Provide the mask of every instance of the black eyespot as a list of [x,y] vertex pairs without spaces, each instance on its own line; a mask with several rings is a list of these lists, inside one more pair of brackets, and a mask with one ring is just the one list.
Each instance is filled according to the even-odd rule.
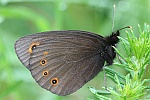
[[51,84],[53,85],[57,85],[58,83],[58,78],[54,78],[52,79],[51,80]]
[[52,80],[52,83],[55,84],[57,83],[57,80]]
[[43,76],[48,76],[48,71],[43,71]]
[[33,45],[31,49],[34,50],[36,47],[36,45]]
[[39,45],[41,44],[38,42],[35,43],[32,43],[29,48],[28,51],[29,53],[33,53],[31,52]]
[[49,73],[45,72],[44,71],[44,75],[47,75]]
[[42,60],[42,64],[45,64],[45,60]]
[[41,65],[43,66],[47,64],[47,60],[46,59],[42,59],[40,62]]

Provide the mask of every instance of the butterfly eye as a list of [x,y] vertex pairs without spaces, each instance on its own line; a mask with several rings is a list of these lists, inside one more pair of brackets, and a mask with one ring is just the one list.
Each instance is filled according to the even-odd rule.
[[40,62],[41,65],[43,66],[47,64],[47,60],[46,59],[42,59]]
[[52,81],[50,83],[53,85],[57,85],[58,83],[58,78],[54,78],[50,80]]
[[43,71],[43,76],[48,76],[49,72],[48,74],[48,71]]
[[41,44],[38,42],[36,43],[32,43],[29,48],[28,51],[29,53],[33,53],[31,52],[39,45]]

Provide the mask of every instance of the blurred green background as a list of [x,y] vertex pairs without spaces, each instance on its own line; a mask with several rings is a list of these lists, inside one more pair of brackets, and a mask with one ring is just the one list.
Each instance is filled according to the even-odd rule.
[[[43,31],[52,30],[84,30],[92,32],[105,36],[110,35],[112,31],[112,22],[113,8],[113,4],[116,4],[115,21],[115,25],[114,30],[124,27],[129,25],[133,27],[134,32],[138,34],[138,25],[139,23],[142,27],[146,21],[149,25],[150,21],[150,0],[48,0],[44,1],[40,0],[36,1],[30,0],[31,1],[21,0],[12,1],[6,0],[0,0],[0,99],[5,100],[86,100],[87,97],[94,98],[93,94],[91,94],[87,87],[92,86],[100,90],[103,85],[103,72],[100,72],[99,75],[85,85],[81,89],[74,93],[68,96],[61,97],[54,94],[42,88],[35,82],[30,73],[21,63],[18,59],[15,53],[14,48],[14,44],[16,40],[23,36],[34,33]],[[121,36],[126,38],[125,31],[121,31]],[[112,84],[110,80],[107,81],[108,85]],[[117,67],[116,70],[121,71]],[[120,46],[119,45],[119,49],[122,50]],[[116,66],[110,66],[113,68]],[[124,73],[123,71],[119,73]]]

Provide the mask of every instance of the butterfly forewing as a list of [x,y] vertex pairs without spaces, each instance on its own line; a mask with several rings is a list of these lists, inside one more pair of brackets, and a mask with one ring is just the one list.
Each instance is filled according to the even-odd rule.
[[33,77],[39,85],[48,90],[56,94],[61,95],[66,95],[74,92],[80,88],[91,79],[98,74],[98,73],[102,68],[104,64],[104,60],[102,57],[104,46],[106,45],[105,42],[104,38],[96,34],[84,31],[51,31],[49,32],[44,32],[26,36],[18,40],[15,45],[15,49],[18,56],[18,57],[23,64],[30,70]]

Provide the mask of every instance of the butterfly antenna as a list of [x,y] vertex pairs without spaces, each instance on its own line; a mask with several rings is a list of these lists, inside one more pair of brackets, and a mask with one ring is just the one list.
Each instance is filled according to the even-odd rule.
[[114,30],[114,23],[115,15],[115,11],[116,7],[114,3],[113,7],[113,11],[112,22],[112,33]]
[[133,28],[131,26],[127,26],[122,28],[117,30],[117,31],[122,30],[128,28]]
[[[114,3],[113,8],[113,14],[112,18],[113,16],[112,23],[112,34],[114,31],[114,25],[115,17],[116,5]],[[125,27],[124,27],[120,29],[116,30],[119,31],[126,28],[133,28],[131,26],[127,26]]]

